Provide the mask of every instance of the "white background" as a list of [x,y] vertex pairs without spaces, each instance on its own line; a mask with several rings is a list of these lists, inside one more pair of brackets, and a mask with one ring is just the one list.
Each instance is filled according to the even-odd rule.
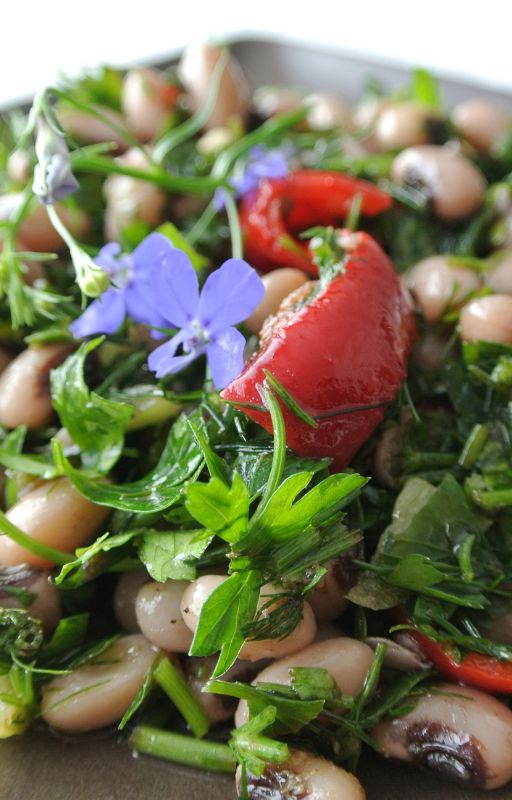
[[310,3],[285,0],[157,0],[124,0],[14,0],[5,0],[1,7],[0,84],[0,104],[30,95],[37,89],[54,81],[59,71],[71,72],[100,63],[125,64],[163,56],[193,40],[215,39],[241,34],[274,34],[288,39],[322,44],[343,50],[398,62],[432,67],[448,75],[469,77],[482,83],[512,90],[512,0],[489,0],[477,2],[454,0],[408,0],[314,0]]

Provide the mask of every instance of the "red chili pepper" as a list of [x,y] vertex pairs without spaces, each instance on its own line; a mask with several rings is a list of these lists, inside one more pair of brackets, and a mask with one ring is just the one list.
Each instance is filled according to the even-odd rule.
[[[495,659],[487,655],[471,652],[463,656],[461,660],[456,660],[450,652],[450,645],[437,643],[419,631],[408,628],[407,633],[415,640],[425,655],[443,675],[463,684],[496,693],[512,693],[512,663]],[[411,623],[402,608],[396,610],[396,617],[401,623],[406,624]]]
[[292,173],[285,178],[263,180],[257,190],[246,195],[241,205],[240,218],[244,239],[244,255],[252,265],[263,271],[283,266],[299,268],[313,275],[318,274],[309,254],[305,243],[295,238],[295,233],[315,225],[337,226],[346,218],[357,195],[361,195],[361,213],[370,216],[377,215],[389,208],[393,202],[390,196],[372,184],[335,172],[305,170]]
[[390,261],[375,241],[366,233],[351,233],[346,231],[344,245],[347,256],[344,272],[336,277],[309,302],[276,318],[276,324],[262,347],[249,362],[242,373],[222,393],[223,398],[241,406],[243,411],[267,430],[272,431],[270,414],[253,408],[246,408],[243,404],[262,404],[258,388],[266,379],[265,369],[269,371],[306,412],[317,420],[317,428],[309,425],[287,408],[283,407],[288,445],[301,455],[332,458],[334,469],[343,469],[383,417],[385,408],[394,398],[406,374],[406,359],[415,337],[415,325],[411,306]]

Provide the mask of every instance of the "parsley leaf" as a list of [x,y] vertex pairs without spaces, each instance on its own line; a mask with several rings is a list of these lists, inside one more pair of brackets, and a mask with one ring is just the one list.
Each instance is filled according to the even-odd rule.
[[117,461],[123,448],[125,427],[133,412],[132,407],[102,397],[88,388],[84,378],[84,367],[87,356],[103,342],[104,337],[99,337],[81,345],[78,351],[69,356],[60,366],[51,372],[51,383],[52,403],[60,418],[62,425],[66,428],[74,442],[79,446],[84,467],[102,473],[107,473]]
[[249,493],[246,484],[236,471],[230,488],[218,477],[213,477],[209,483],[190,483],[187,488],[187,499],[185,505],[190,514],[206,528],[211,530],[227,542],[237,542],[248,529]]
[[83,472],[73,468],[63,454],[62,446],[55,438],[52,443],[55,462],[59,470],[69,477],[76,489],[84,496],[93,502],[113,508],[140,513],[147,513],[165,510],[180,499],[185,483],[198,474],[203,467],[203,455],[187,422],[187,418],[183,413],[172,426],[158,463],[148,475],[134,482],[116,485],[100,481]]
[[221,654],[212,676],[214,678],[226,672],[236,659],[245,639],[241,631],[243,626],[252,622],[257,607],[261,577],[258,571],[249,570],[235,573],[214,590],[204,603],[189,653],[195,656],[209,656],[221,649]]

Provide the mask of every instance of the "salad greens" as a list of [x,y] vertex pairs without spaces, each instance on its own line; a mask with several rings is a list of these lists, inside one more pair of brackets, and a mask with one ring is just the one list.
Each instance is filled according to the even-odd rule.
[[[60,595],[64,614],[50,635],[30,609],[36,595],[14,580],[10,563],[0,567],[0,737],[22,733],[37,714],[48,682],[86,664],[95,666],[120,635],[122,625],[108,613],[119,577],[143,575],[157,583],[190,582],[210,574],[223,578],[203,601],[187,656],[157,654],[119,723],[135,750],[219,771],[264,774],[266,763],[283,764],[298,744],[354,771],[363,744],[376,747],[371,733],[377,722],[407,713],[439,674],[436,665],[400,675],[389,668],[385,644],[378,644],[363,686],[355,696],[343,693],[325,668],[292,667],[287,685],[236,677],[245,642],[285,641],[303,620],[306,606],[336,567],[345,570],[344,594],[351,605],[343,620],[344,633],[358,639],[418,632],[447,650],[458,665],[475,653],[505,664],[512,662],[512,642],[493,638],[492,625],[512,611],[512,343],[494,341],[461,342],[456,329],[462,305],[451,296],[439,321],[430,327],[418,312],[419,340],[433,334],[443,345],[442,357],[427,369],[412,357],[407,380],[396,399],[335,409],[320,417],[300,403],[270,369],[258,389],[260,401],[244,406],[271,416],[273,436],[246,417],[243,403],[224,403],[219,390],[230,383],[259,344],[244,323],[264,296],[263,284],[243,258],[244,234],[237,203],[258,190],[263,179],[281,180],[296,169],[341,172],[376,183],[396,200],[391,208],[370,218],[363,215],[361,194],[351,203],[347,229],[364,229],[377,239],[401,273],[429,255],[449,254],[453,265],[487,276],[495,247],[504,244],[506,219],[496,199],[498,190],[512,198],[512,149],[504,145],[485,155],[468,149],[490,184],[480,209],[462,221],[440,220],[421,186],[401,186],[390,179],[395,152],[364,149],[369,130],[347,131],[334,124],[320,131],[309,128],[307,103],[264,120],[225,122],[226,145],[208,150],[202,133],[216,105],[230,56],[225,51],[214,66],[207,101],[191,114],[174,71],[161,78],[175,100],[148,146],[123,121],[123,75],[109,68],[39,94],[29,115],[6,115],[1,124],[2,205],[0,271],[0,338],[8,358],[52,342],[69,342],[69,351],[44,379],[50,406],[45,423],[12,425],[4,420],[0,396],[0,460],[5,476],[0,533],[21,547],[34,567],[51,567],[51,585]],[[64,479],[78,497],[109,510],[103,525],[79,547],[53,546],[10,519],[12,508],[42,481]],[[330,472],[331,459],[301,456],[287,447],[285,417],[291,414],[313,436],[323,419],[379,410],[385,416],[345,472]],[[297,314],[346,272],[349,255],[336,227],[322,224],[297,232],[319,274],[318,284],[291,309]],[[141,205],[131,220],[119,226],[118,243],[105,245],[101,220],[113,211],[101,193],[104,179],[164,194],[159,219],[148,221]],[[248,720],[221,740],[203,740],[212,723],[187,676],[188,655],[205,663],[204,692],[247,702]],[[387,101],[413,102],[436,118],[439,144],[459,135],[447,115],[438,84],[428,72],[418,68],[407,88]],[[71,110],[109,127],[114,141],[87,142],[65,126]],[[31,218],[42,213],[55,246],[24,245]],[[26,154],[30,173],[23,182],[12,176],[7,161],[15,145]],[[287,237],[279,245],[297,257],[298,243]],[[138,154],[139,162],[117,153],[130,147]],[[32,281],[27,277],[36,261],[42,273]],[[485,297],[491,290],[483,286],[472,296]],[[182,735],[183,720],[195,738]]]

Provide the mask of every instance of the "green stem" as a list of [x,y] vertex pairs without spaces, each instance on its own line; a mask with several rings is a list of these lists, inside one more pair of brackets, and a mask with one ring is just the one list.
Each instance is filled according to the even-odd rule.
[[203,769],[207,769],[217,772],[233,773],[236,768],[236,762],[232,752],[228,745],[215,742],[194,739],[190,737],[148,726],[136,726],[129,740],[130,744],[136,751],[182,764]]
[[225,178],[229,173],[233,164],[237,158],[248,150],[256,145],[264,142],[276,135],[293,126],[302,120],[308,113],[308,108],[304,106],[290,112],[279,115],[265,122],[255,130],[249,133],[225,149],[221,155],[216,159],[211,172],[212,177],[221,178]]
[[63,223],[58,215],[56,210],[53,205],[46,206],[47,213],[52,225],[56,231],[61,237],[70,250],[77,246],[77,243],[73,236]]
[[82,172],[90,172],[101,175],[118,174],[153,183],[170,192],[202,194],[213,191],[217,188],[227,186],[226,180],[222,177],[205,176],[201,177],[186,177],[170,174],[161,169],[157,171],[153,169],[147,170],[126,166],[100,155],[93,156],[84,154],[79,151],[74,151],[70,157],[73,171]]
[[481,424],[476,424],[471,431],[465,443],[458,461],[459,465],[466,469],[471,469],[475,464],[480,454],[488,439],[489,431],[485,425]]
[[224,199],[230,232],[231,240],[232,254],[232,258],[243,259],[243,239],[236,203],[231,193],[224,191]]
[[198,111],[198,112],[181,125],[168,133],[154,145],[154,158],[157,163],[161,163],[171,150],[178,146],[189,139],[201,130],[213,112],[219,94],[220,82],[229,59],[229,53],[226,48],[221,54],[213,71],[206,101]]
[[274,446],[272,464],[269,476],[262,496],[256,512],[252,519],[252,522],[261,515],[267,504],[281,482],[286,458],[286,433],[283,415],[277,399],[270,389],[267,383],[260,388],[260,393],[265,404],[271,416],[274,434]]
[[217,206],[214,198],[212,199],[186,236],[189,244],[194,245],[200,240],[217,214]]
[[32,553],[54,564],[63,565],[74,560],[75,556],[63,552],[45,544],[33,538],[19,529],[0,511],[0,532],[8,537],[17,544]]
[[154,676],[156,681],[180,712],[196,737],[201,738],[208,732],[210,725],[209,720],[203,709],[192,693],[188,685],[184,679],[167,658],[164,658],[155,669]]

